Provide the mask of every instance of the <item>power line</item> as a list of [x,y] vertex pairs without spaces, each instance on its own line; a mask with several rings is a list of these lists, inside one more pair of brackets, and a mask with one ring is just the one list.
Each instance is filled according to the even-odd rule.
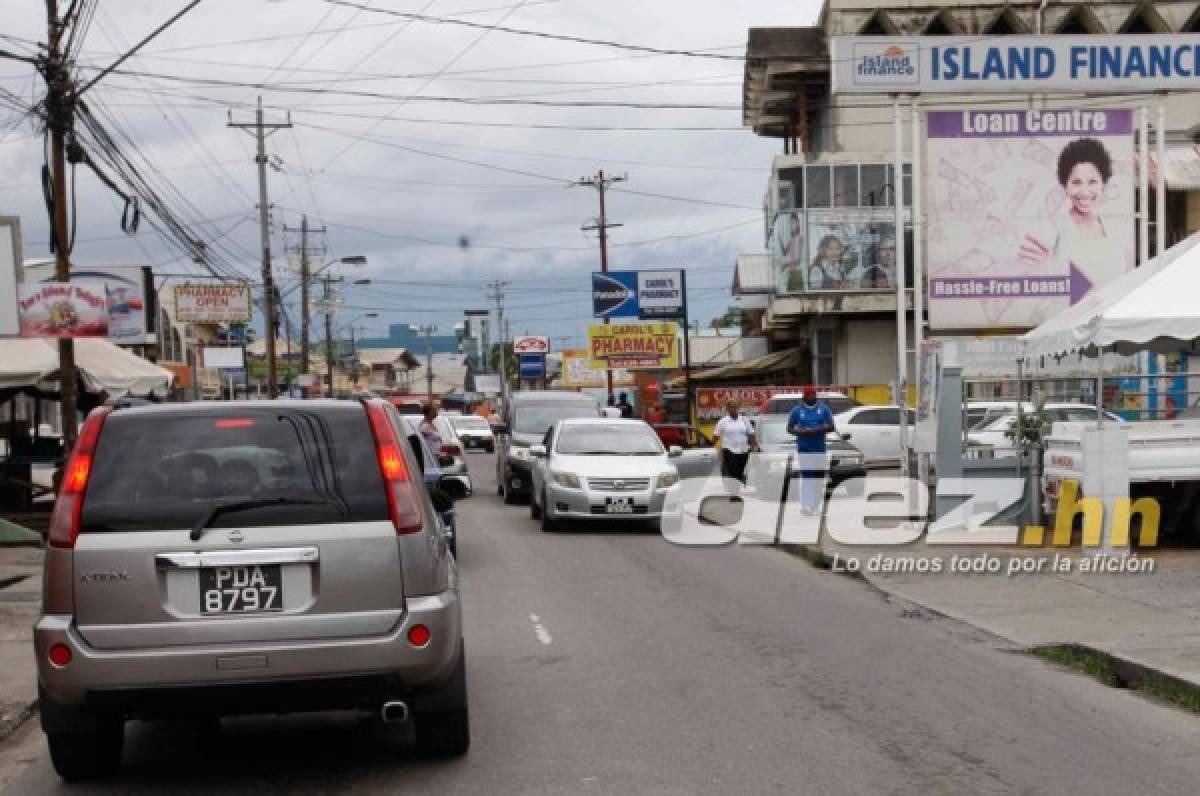
[[[499,26],[493,26],[489,29],[499,32],[574,43],[601,46],[650,54],[726,60],[745,61],[745,56],[726,55],[696,50],[668,49],[574,36]],[[453,25],[476,28],[487,27],[478,23],[446,17],[431,16],[382,8],[374,8],[345,0],[324,0],[328,3],[369,11],[373,13],[382,14],[430,23]]]

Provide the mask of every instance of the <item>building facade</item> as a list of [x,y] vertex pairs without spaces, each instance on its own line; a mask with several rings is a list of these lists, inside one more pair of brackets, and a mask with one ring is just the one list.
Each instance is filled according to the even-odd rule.
[[[1065,94],[1005,95],[974,93],[904,97],[902,137],[903,171],[897,181],[893,97],[832,93],[830,47],[834,36],[950,36],[990,37],[1087,34],[1104,35],[1117,46],[1123,36],[1200,33],[1200,2],[1109,3],[1087,2],[903,2],[899,0],[827,0],[816,26],[749,30],[743,102],[744,124],[758,135],[779,139],[782,151],[771,163],[764,202],[767,279],[747,261],[740,263],[734,291],[755,308],[754,319],[776,350],[800,347],[814,383],[850,385],[866,400],[882,400],[898,374],[897,307],[903,302],[912,349],[914,288],[928,293],[929,282],[914,286],[914,247],[922,258],[920,271],[929,274],[929,242],[939,245],[939,220],[953,217],[944,206],[931,205],[931,181],[945,178],[946,160],[931,165],[930,121],[939,111],[1106,108],[1118,113],[1148,107],[1153,145],[1160,104],[1166,121],[1167,156],[1159,163],[1152,146],[1145,171],[1153,182],[1160,168],[1166,181],[1166,206],[1160,214],[1152,186],[1145,204],[1136,186],[1143,174],[1143,157],[1121,158],[1113,170],[1129,210],[1106,221],[1134,246],[1141,246],[1137,217],[1149,212],[1148,254],[1154,256],[1160,218],[1168,247],[1200,228],[1200,158],[1197,147],[1200,105],[1192,94],[1082,96]],[[923,324],[926,336],[976,337],[1019,333],[1033,325],[1019,315],[977,313],[978,325],[960,320],[949,329]],[[914,239],[912,154],[914,146],[910,102],[920,102],[917,142],[921,215]],[[904,206],[903,229],[897,230],[894,204],[898,192]],[[1037,190],[1018,181],[1009,189],[1015,194]],[[988,219],[980,212],[978,236],[986,238]],[[903,274],[908,291],[900,297],[895,282]],[[1007,162],[979,165],[1004,170]],[[977,197],[965,195],[951,201],[968,202]],[[1012,149],[1014,164],[1022,154]]]

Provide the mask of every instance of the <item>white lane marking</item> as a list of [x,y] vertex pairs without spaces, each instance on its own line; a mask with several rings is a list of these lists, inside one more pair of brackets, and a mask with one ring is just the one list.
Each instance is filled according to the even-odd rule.
[[537,638],[542,645],[549,645],[553,642],[550,634],[540,622],[540,618],[535,614],[530,614],[530,619],[534,626],[534,631]]

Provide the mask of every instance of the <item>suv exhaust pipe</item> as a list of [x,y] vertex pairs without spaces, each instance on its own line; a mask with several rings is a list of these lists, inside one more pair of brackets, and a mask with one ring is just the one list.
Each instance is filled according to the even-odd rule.
[[384,723],[399,723],[407,721],[409,717],[409,709],[406,703],[402,701],[397,700],[384,703],[381,709],[381,717]]

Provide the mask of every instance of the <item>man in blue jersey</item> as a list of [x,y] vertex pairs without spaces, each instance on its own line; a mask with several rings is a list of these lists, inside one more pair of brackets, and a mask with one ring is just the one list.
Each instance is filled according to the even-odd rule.
[[802,392],[802,402],[792,409],[787,420],[787,431],[797,438],[798,465],[801,475],[801,510],[806,514],[815,514],[819,511],[828,463],[826,456],[826,435],[835,428],[832,413],[827,404],[818,401],[816,389],[807,385]]

